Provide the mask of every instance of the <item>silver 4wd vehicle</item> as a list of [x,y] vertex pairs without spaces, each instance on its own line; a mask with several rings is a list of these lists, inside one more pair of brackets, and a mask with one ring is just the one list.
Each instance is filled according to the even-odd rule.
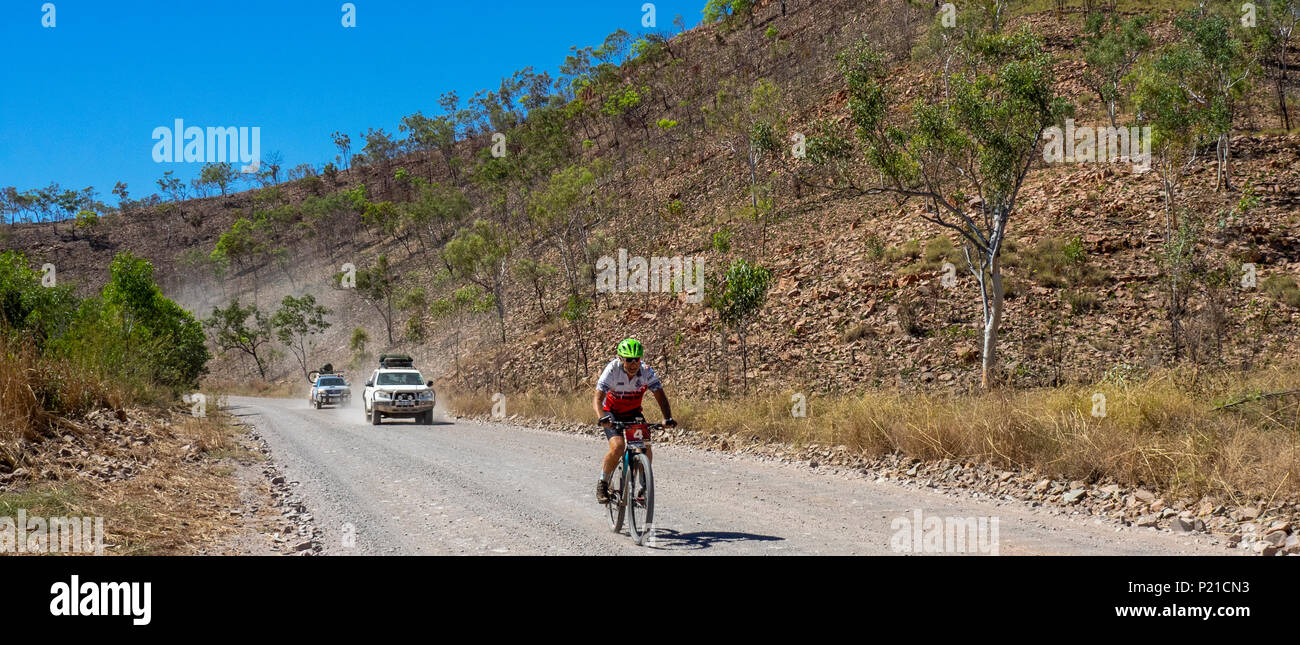
[[405,355],[389,355],[380,355],[380,367],[373,372],[363,391],[363,410],[368,421],[378,426],[385,417],[403,417],[414,418],[416,422],[425,425],[432,425],[433,411],[436,401],[431,381],[426,382],[420,372],[413,367],[412,359]]
[[351,401],[351,392],[349,384],[344,380],[341,373],[319,372],[314,379],[309,394],[309,402],[313,404],[317,410],[324,406],[334,404],[345,406],[349,405]]

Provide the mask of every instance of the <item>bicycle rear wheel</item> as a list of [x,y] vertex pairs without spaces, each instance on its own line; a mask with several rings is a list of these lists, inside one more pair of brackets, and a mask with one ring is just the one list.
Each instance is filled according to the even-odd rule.
[[625,497],[622,493],[626,489],[625,472],[622,460],[612,474],[608,486],[609,500],[606,505],[609,514],[611,530],[615,532],[621,531],[625,515]]
[[632,459],[628,485],[624,488],[629,492],[626,496],[629,510],[629,533],[637,545],[643,545],[646,538],[653,529],[654,495],[653,475],[649,458],[644,454],[637,454]]

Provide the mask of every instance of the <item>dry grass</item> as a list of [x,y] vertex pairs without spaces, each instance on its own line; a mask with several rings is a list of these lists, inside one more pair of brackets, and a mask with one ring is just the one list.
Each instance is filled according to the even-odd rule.
[[[506,415],[518,415],[531,418],[551,418],[594,423],[592,405],[593,393],[552,394],[537,392],[523,394],[506,398]],[[489,395],[460,392],[444,388],[439,388],[440,396],[447,404],[449,408],[463,415],[481,415],[492,414],[493,403]]]
[[[896,451],[915,458],[975,460],[1061,478],[1091,480],[1112,477],[1123,484],[1151,486],[1176,495],[1220,494],[1235,500],[1296,498],[1300,493],[1300,396],[1266,398],[1217,410],[1215,406],[1255,394],[1292,389],[1300,379],[1300,365],[1263,370],[1244,377],[1237,373],[1209,378],[1191,371],[1167,371],[1137,382],[1100,383],[1093,386],[997,392],[975,396],[911,394],[875,391],[848,398],[808,397],[807,418],[791,418],[791,392],[770,393],[724,401],[674,403],[674,414],[685,428],[705,433],[737,435],[796,444],[844,445],[861,454],[878,455]],[[561,395],[525,394],[509,398],[508,414],[593,422],[589,393]],[[484,414],[492,408],[486,396],[457,394],[449,396],[450,406],[463,414]],[[1105,396],[1105,417],[1093,416],[1095,393]]]
[[24,445],[37,441],[56,430],[61,417],[81,415],[92,409],[120,410],[132,399],[132,394],[114,386],[113,382],[99,378],[87,370],[78,368],[67,361],[40,357],[30,343],[0,336],[0,469],[11,470],[17,467]]
[[[947,236],[941,235],[929,239],[925,242],[924,253],[907,254],[916,250],[915,246],[904,247],[904,257],[915,257],[916,261],[900,269],[897,273],[901,275],[912,275],[940,271],[945,263],[952,263],[957,267],[965,267],[964,253]],[[908,245],[915,245],[915,241]]]
[[1288,275],[1274,275],[1265,280],[1261,286],[1265,292],[1292,308],[1300,308],[1300,287],[1297,283],[1296,279]]
[[177,414],[171,421],[130,409],[126,421],[103,424],[62,421],[59,428],[71,438],[30,445],[21,463],[36,477],[25,478],[0,494],[0,516],[13,514],[21,507],[30,515],[104,517],[106,555],[186,554],[235,529],[228,510],[238,504],[239,494],[229,468],[216,462],[225,455],[246,458],[234,439],[238,431],[223,417],[194,418]]
[[220,379],[207,379],[202,384],[200,391],[218,396],[244,396],[278,398],[305,398],[311,386],[304,381],[278,382],[274,383],[253,379],[242,380]]
[[184,554],[232,529],[228,509],[238,504],[238,492],[228,470],[216,462],[223,457],[250,458],[235,442],[237,431],[210,403],[207,419],[159,410],[147,412],[136,406],[150,403],[115,383],[69,363],[39,356],[29,344],[8,340],[0,350],[0,502],[0,516],[13,516],[20,507],[31,515],[104,517],[106,554]]
[[189,553],[234,529],[228,509],[238,505],[239,494],[229,468],[215,464],[217,458],[241,452],[234,441],[235,429],[222,417],[199,419],[181,416],[169,436],[164,435],[151,452],[155,467],[127,480],[95,484],[93,508],[105,517],[105,528],[110,540],[121,544],[115,551],[123,555]]

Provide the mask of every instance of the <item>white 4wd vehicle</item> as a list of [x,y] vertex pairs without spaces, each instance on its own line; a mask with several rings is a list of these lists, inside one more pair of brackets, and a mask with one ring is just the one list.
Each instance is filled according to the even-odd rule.
[[309,402],[319,409],[326,405],[337,404],[344,406],[350,405],[351,399],[351,389],[340,373],[320,372],[315,378],[309,392]]
[[403,355],[381,355],[379,368],[374,371],[365,385],[362,398],[364,415],[371,424],[379,425],[384,417],[409,417],[424,425],[432,425],[433,411],[436,401],[431,381],[426,382],[420,372],[414,368],[410,357]]

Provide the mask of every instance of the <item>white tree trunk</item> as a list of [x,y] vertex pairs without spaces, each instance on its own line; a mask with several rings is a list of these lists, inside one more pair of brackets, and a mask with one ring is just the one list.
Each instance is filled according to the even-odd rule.
[[987,389],[991,386],[997,362],[997,343],[1003,307],[1003,286],[1000,271],[1000,259],[995,258],[990,273],[990,277],[986,285],[988,306],[985,317],[982,358],[982,373],[981,382],[982,388]]

